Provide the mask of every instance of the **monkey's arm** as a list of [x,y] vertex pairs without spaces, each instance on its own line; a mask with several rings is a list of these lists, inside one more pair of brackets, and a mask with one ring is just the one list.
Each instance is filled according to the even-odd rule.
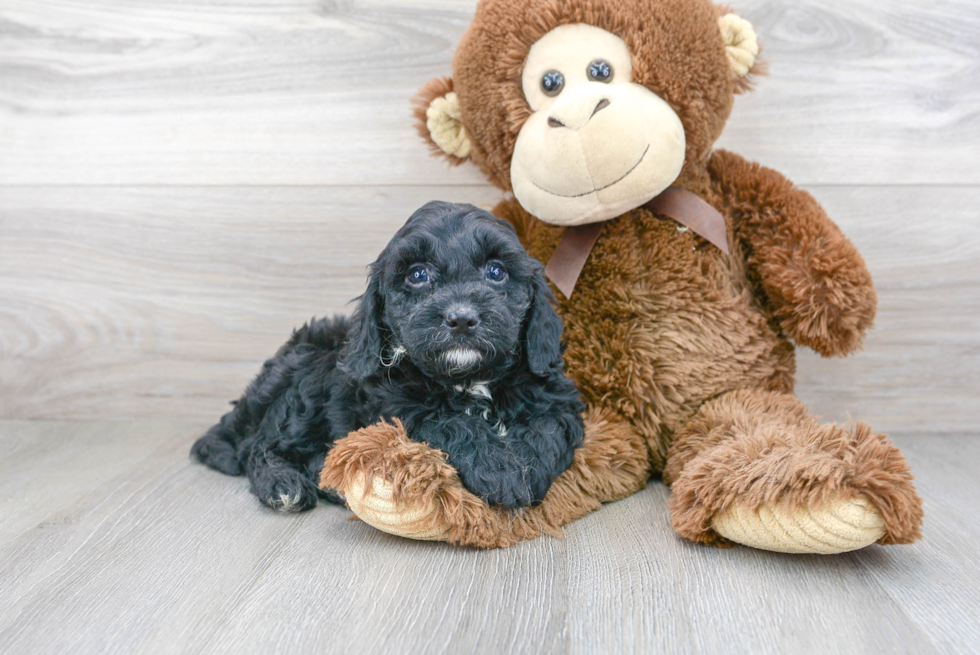
[[732,153],[721,150],[714,152],[708,165],[715,189],[721,195],[722,209],[732,220],[735,240],[734,247],[744,253],[752,275],[764,291],[768,305],[785,333],[798,343],[809,347],[824,356],[845,355],[859,348],[865,332],[872,325],[876,310],[877,298],[871,277],[860,254],[809,193],[800,189],[778,172],[748,161]]
[[514,511],[490,506],[463,486],[455,469],[446,462],[445,455],[424,444],[409,440],[401,422],[376,424],[355,432],[337,442],[327,457],[321,475],[321,488],[335,489],[344,494],[350,507],[359,518],[383,531],[413,539],[438,540],[484,548],[506,547],[543,534],[560,534],[560,527],[596,509],[603,503],[629,496],[645,486],[649,477],[649,462],[645,443],[627,424],[616,422],[602,410],[591,410],[585,414],[585,437],[582,447],[575,450],[572,465],[554,481],[540,506]]

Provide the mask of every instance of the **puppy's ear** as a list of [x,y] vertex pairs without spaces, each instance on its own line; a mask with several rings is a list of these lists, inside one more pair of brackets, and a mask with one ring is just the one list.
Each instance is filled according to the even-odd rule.
[[539,265],[531,283],[532,301],[527,315],[525,333],[525,347],[528,364],[532,373],[544,377],[551,375],[562,368],[561,336],[563,329],[563,323],[552,305],[553,297],[543,272],[543,267]]
[[358,300],[358,305],[352,316],[350,331],[347,342],[341,355],[341,367],[353,380],[362,381],[379,371],[384,343],[382,332],[382,303],[380,293],[380,270],[372,264],[367,290]]

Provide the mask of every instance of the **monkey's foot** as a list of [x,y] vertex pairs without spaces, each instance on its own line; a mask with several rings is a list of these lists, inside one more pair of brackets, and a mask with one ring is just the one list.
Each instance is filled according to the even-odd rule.
[[919,537],[923,510],[904,457],[886,437],[860,422],[845,427],[817,423],[798,400],[786,394],[741,389],[707,403],[679,434],[669,454],[664,478],[673,487],[670,501],[673,526],[680,535],[697,542],[729,545],[733,542],[767,550],[794,553],[841,553],[876,543],[887,544],[911,543]]
[[736,506],[718,513],[711,519],[711,529],[730,541],[764,550],[789,553],[835,554],[859,549],[878,541],[885,535],[885,523],[879,511],[866,500],[859,498],[852,499],[830,498],[819,508],[802,506],[794,508],[787,503],[765,505],[752,509]]

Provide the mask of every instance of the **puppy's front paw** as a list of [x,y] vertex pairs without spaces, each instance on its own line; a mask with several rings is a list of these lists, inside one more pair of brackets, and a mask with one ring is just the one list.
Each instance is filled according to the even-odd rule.
[[464,486],[477,496],[485,500],[489,505],[510,510],[525,508],[539,505],[543,499],[547,488],[539,489],[542,485],[526,479],[522,469],[514,470],[490,470],[481,475],[477,472],[460,469],[459,473],[462,479]]
[[279,468],[263,472],[260,476],[252,478],[252,490],[264,504],[275,510],[288,513],[304,511],[315,507],[318,501],[316,489],[307,478],[298,471],[286,468]]
[[441,497],[448,488],[461,486],[454,469],[447,464],[443,454],[423,444],[409,440],[401,423],[396,419],[393,425],[382,422],[354,432],[334,445],[326,459],[320,478],[322,488],[336,489],[346,497],[348,506],[360,519],[380,530],[396,535],[419,540],[446,540],[449,526],[441,506]]

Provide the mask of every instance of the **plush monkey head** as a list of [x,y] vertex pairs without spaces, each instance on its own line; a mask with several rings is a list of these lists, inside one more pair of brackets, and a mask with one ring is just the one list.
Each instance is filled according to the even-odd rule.
[[457,164],[472,159],[495,185],[513,193],[524,209],[541,220],[558,225],[577,225],[613,218],[650,200],[684,175],[704,166],[731,110],[734,95],[749,88],[749,76],[756,71],[757,41],[750,23],[707,0],[482,0],[455,54],[452,77],[433,80],[420,91],[416,113],[420,132],[436,150]]

